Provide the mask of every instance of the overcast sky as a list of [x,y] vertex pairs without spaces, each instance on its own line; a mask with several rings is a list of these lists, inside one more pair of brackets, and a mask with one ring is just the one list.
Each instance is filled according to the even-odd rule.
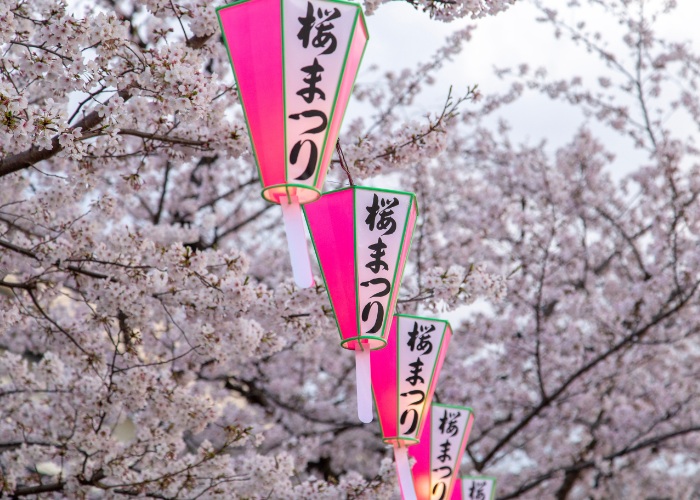
[[[477,25],[472,39],[460,57],[440,72],[438,80],[423,101],[424,111],[436,111],[443,102],[450,85],[463,90],[468,85],[478,84],[484,93],[504,88],[505,83],[495,78],[492,68],[513,67],[527,62],[532,70],[540,66],[546,67],[550,76],[572,77],[577,74],[590,79],[596,79],[605,72],[604,66],[592,55],[563,37],[555,41],[552,26],[536,22],[539,13],[530,0],[520,0],[504,13],[479,20],[464,19],[450,23],[433,22],[426,13],[417,11],[403,1],[382,5],[374,15],[367,17],[370,39],[362,68],[375,64],[383,68],[399,69],[405,67],[414,67],[419,63],[430,59],[448,34],[468,24]],[[535,94],[529,94],[527,98],[509,107],[507,117],[512,126],[512,137],[535,145],[545,137],[551,149],[570,141],[573,134],[583,122],[583,115],[578,111],[560,103],[551,103],[549,99]],[[678,9],[655,25],[655,32],[676,41],[690,41],[697,47],[700,35],[697,25],[700,15],[700,0],[678,0]],[[571,10],[564,7],[565,2],[558,0],[549,4],[562,5],[561,19],[572,25],[584,21],[610,35],[614,43],[619,43],[620,28],[612,18],[601,14],[601,9],[586,9],[581,18],[581,9]],[[619,176],[644,160],[644,155],[633,151],[630,145],[591,122],[591,126],[609,141],[608,147],[618,154],[614,169]],[[661,4],[663,0],[647,0],[646,5],[649,10]],[[350,115],[353,104],[351,100],[349,107]]]
[[[472,39],[458,59],[441,71],[435,84],[421,103],[423,113],[440,109],[450,85],[463,90],[468,85],[478,84],[484,93],[502,89],[507,85],[494,76],[493,67],[516,67],[521,63],[528,63],[532,71],[540,66],[546,67],[550,76],[570,78],[577,74],[590,81],[605,73],[605,67],[598,59],[564,37],[555,40],[551,25],[535,22],[539,14],[530,0],[520,0],[507,11],[496,16],[477,20],[464,19],[451,23],[432,22],[426,14],[415,10],[403,1],[381,6],[376,14],[367,17],[370,39],[359,77],[363,81],[371,78],[366,69],[375,64],[384,69],[414,68],[420,62],[427,61],[442,44],[447,35],[468,24],[477,25]],[[552,102],[546,97],[531,93],[513,105],[509,106],[504,115],[512,126],[512,139],[535,145],[546,138],[549,151],[570,141],[576,131],[586,120],[581,112],[565,104]],[[676,41],[690,41],[697,49],[700,42],[700,30],[696,27],[700,16],[700,0],[678,0],[679,7],[673,14],[655,25],[655,32]],[[634,149],[630,141],[591,121],[586,122],[617,156],[610,170],[615,178],[620,178],[647,160],[647,154]],[[583,19],[574,18],[571,11],[564,9],[560,13],[562,19],[572,26],[583,20],[601,30],[619,44],[620,28],[615,21],[594,9]],[[456,324],[472,311],[488,307],[482,300],[476,304],[438,315]],[[348,107],[348,116],[365,111],[351,100]],[[677,125],[697,135],[695,127],[690,128],[679,117]],[[661,0],[649,0],[646,5],[659,4]],[[564,1],[556,0],[552,3],[564,5]]]

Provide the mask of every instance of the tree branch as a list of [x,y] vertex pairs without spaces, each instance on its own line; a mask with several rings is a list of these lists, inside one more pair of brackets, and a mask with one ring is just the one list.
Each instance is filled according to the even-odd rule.
[[648,333],[652,328],[683,308],[694,295],[700,283],[695,283],[687,295],[680,300],[677,304],[666,311],[657,313],[645,326],[630,333],[619,342],[571,374],[557,389],[553,391],[545,398],[521,420],[502,438],[497,442],[490,452],[485,455],[483,459],[476,464],[479,471],[515,436],[546,408],[567,390],[570,385],[608,358],[628,345]]
[[[533,489],[542,483],[552,478],[561,472],[568,474],[579,473],[584,470],[596,467],[596,462],[592,460],[587,460],[574,463],[568,466],[553,469],[523,485],[515,491],[499,498],[499,500],[506,500],[519,497],[523,494]],[[628,446],[603,457],[603,460],[609,461],[658,444],[671,439],[696,432],[700,432],[700,424],[683,429],[656,436],[633,446]]]
[[[63,146],[61,146],[57,135],[52,140],[51,149],[42,149],[36,146],[31,147],[29,150],[2,158],[0,161],[0,178],[24,169],[29,168],[39,162],[50,158],[63,150]],[[104,117],[99,115],[98,110],[94,110],[76,123],[71,129],[81,128],[83,130],[91,130],[102,122]],[[128,90],[121,90],[116,95],[126,101],[131,97]]]

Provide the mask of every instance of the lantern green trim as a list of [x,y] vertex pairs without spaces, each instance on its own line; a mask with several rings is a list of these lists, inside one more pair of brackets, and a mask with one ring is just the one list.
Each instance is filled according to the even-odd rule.
[[308,219],[306,215],[304,206],[302,204],[302,211],[304,211],[304,216],[307,225],[308,231],[312,241],[313,250],[317,260],[321,274],[323,280],[326,293],[333,312],[333,316],[336,323],[337,328],[339,336],[342,342],[342,334],[336,313],[334,304],[328,288],[324,270],[322,265],[320,265],[321,260],[317,250],[316,245],[314,238],[313,233],[310,229]]
[[341,343],[341,347],[346,349],[350,349],[346,345],[351,342],[356,341],[360,342],[364,340],[373,341],[379,341],[382,345],[372,348],[370,346],[370,350],[377,350],[383,348],[388,342],[382,337],[370,335],[360,335],[360,336],[344,339]]
[[270,186],[265,187],[261,192],[261,196],[266,200],[272,203],[279,204],[279,202],[271,198],[268,194],[269,191],[275,189],[284,189],[289,197],[289,188],[293,187],[299,190],[304,190],[311,191],[315,194],[313,199],[299,204],[309,203],[317,200],[321,197],[322,193],[317,189],[313,186],[308,185],[304,184],[293,184],[278,184]]
[[385,444],[389,444],[393,445],[392,441],[405,441],[407,442],[406,446],[417,444],[420,442],[419,439],[403,437],[404,436],[396,436],[392,437],[382,438],[382,439]]
[[261,183],[263,182],[263,177],[257,152],[250,128],[246,111],[243,95],[238,86],[238,78],[237,78],[235,66],[232,59],[230,50],[228,48],[229,46],[219,13],[219,11],[230,7],[248,2],[253,0],[238,0],[216,8],[217,18],[224,43],[229,61],[235,81],[239,100],[241,105],[248,134],[254,159],[255,165],[258,171],[258,175]]

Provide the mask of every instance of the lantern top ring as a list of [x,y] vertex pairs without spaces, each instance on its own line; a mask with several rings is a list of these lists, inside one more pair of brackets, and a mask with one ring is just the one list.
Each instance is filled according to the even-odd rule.
[[282,204],[280,198],[284,197],[289,199],[295,196],[299,204],[306,204],[318,200],[322,194],[319,190],[311,186],[302,184],[278,184],[266,187],[261,192],[261,196],[268,201],[277,204]]
[[354,190],[356,191],[361,190],[370,191],[378,193],[384,193],[396,195],[405,195],[410,197],[416,204],[416,216],[419,212],[415,193],[404,191],[379,187],[367,186],[356,185],[342,187],[331,191],[326,191],[323,195],[329,195],[338,193],[349,190]]

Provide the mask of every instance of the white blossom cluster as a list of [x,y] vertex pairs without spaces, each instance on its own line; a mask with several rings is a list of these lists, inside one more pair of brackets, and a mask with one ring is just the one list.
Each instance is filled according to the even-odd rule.
[[[259,198],[259,181],[225,47],[220,41],[214,3],[201,0],[94,1],[0,0],[0,496],[15,498],[399,498],[393,462],[376,425],[361,425],[355,418],[354,360],[341,350],[334,317],[318,271],[314,288],[300,290],[292,284],[279,211]],[[553,76],[524,64],[498,74],[509,86],[505,91],[454,89],[442,108],[422,117],[413,112],[422,94],[471,38],[473,26],[456,31],[432,59],[404,71],[372,72],[357,84],[354,100],[371,104],[370,112],[344,127],[341,141],[351,175],[358,181],[386,174],[417,195],[420,211],[399,303],[400,312],[453,310],[484,297],[491,305],[452,325],[454,334],[437,389],[438,400],[473,406],[478,412],[460,472],[498,475],[498,495],[510,498],[696,498],[700,439],[697,389],[700,192],[696,131],[700,117],[698,54],[693,44],[660,39],[652,24],[674,13],[677,2],[600,1],[538,2],[544,29],[578,42],[582,57],[601,58],[601,74]],[[511,137],[507,113],[534,93],[583,111],[586,121],[566,144],[520,143]],[[439,20],[509,13],[510,1],[407,2]],[[600,139],[600,127],[645,158],[628,176],[611,176],[612,163],[622,155]],[[566,24],[586,10],[620,20],[618,33],[599,33],[596,26]],[[691,126],[674,128],[669,109]],[[330,180],[346,181],[333,161]]]
[[[465,0],[459,1],[429,0],[411,0],[407,2],[414,7],[428,13],[437,20],[448,22],[460,18],[468,16],[473,19],[497,14],[504,11],[514,4],[516,0]],[[364,4],[367,14],[372,14],[382,3],[386,3],[386,0],[366,0]]]
[[431,295],[428,304],[435,308],[446,308],[453,309],[460,305],[472,304],[477,298],[487,298],[497,302],[506,298],[507,286],[503,276],[487,273],[479,266],[473,266],[468,270],[459,265],[453,265],[447,270],[437,266],[430,269],[425,273],[424,285]]

